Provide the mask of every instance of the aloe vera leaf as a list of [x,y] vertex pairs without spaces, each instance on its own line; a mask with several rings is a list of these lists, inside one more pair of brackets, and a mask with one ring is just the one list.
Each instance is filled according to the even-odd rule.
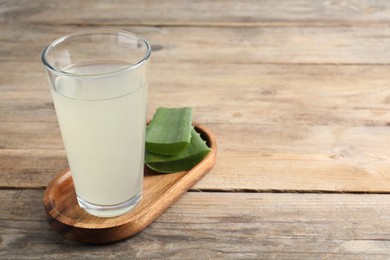
[[164,155],[174,155],[184,150],[190,144],[191,136],[191,130],[193,129],[192,122],[192,109],[188,106],[183,108],[158,108],[155,114],[146,129],[146,150],[153,153]]
[[150,152],[146,152],[145,157],[145,162],[148,167],[158,172],[165,173],[170,173],[188,170],[192,168],[207,156],[207,155],[211,150],[202,139],[198,133],[192,128],[191,134],[192,138],[189,146],[183,151],[178,154],[171,156],[167,156],[155,154]]

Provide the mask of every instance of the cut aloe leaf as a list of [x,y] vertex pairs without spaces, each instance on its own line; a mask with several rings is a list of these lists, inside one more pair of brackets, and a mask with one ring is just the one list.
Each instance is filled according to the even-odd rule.
[[173,155],[185,150],[190,143],[191,137],[191,130],[193,129],[192,122],[192,109],[188,106],[183,108],[158,108],[150,123],[146,129],[146,150],[153,153],[164,155]]
[[165,173],[170,173],[183,171],[188,170],[192,168],[207,156],[211,149],[205,143],[197,132],[193,128],[191,132],[192,137],[189,146],[183,151],[178,154],[171,156],[167,156],[155,154],[156,153],[146,152],[145,158],[145,162],[148,167],[158,172]]

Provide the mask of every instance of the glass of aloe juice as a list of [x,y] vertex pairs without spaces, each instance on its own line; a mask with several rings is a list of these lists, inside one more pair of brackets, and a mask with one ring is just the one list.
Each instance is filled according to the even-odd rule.
[[92,30],[71,34],[61,37],[52,42],[42,53],[42,59],[46,72],[75,188],[79,206],[90,214],[101,217],[115,217],[131,211],[141,200],[143,179],[146,113],[148,86],[147,70],[151,49],[149,44],[145,39],[125,31],[109,30]]

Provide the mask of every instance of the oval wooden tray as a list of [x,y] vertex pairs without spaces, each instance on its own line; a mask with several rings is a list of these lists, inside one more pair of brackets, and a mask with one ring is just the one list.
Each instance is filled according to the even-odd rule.
[[79,207],[77,202],[73,183],[69,169],[60,173],[53,179],[49,183],[44,193],[44,205],[47,215],[48,221],[52,228],[66,238],[72,240],[89,243],[108,243],[118,241],[132,236],[143,230],[159,216],[185,192],[206,174],[215,165],[217,147],[215,135],[207,128],[201,125],[194,123],[196,129],[207,143],[211,150],[207,157],[190,170],[171,174],[159,174],[145,167],[144,179],[143,196],[142,200],[134,210],[122,216],[111,218],[106,218],[96,217],[87,213]]

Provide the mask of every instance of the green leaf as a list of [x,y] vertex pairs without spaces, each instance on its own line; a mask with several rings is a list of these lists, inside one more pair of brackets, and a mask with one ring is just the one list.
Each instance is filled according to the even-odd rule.
[[188,170],[192,168],[206,157],[211,150],[202,139],[198,133],[192,128],[191,135],[192,137],[189,146],[183,151],[175,155],[171,156],[166,156],[153,153],[147,151],[145,155],[145,162],[148,167],[158,172],[165,173],[170,173],[183,171]]
[[193,129],[192,122],[192,109],[188,106],[183,108],[158,108],[154,116],[146,129],[146,150],[153,153],[164,155],[174,155],[186,149],[190,142],[191,138],[191,130]]

